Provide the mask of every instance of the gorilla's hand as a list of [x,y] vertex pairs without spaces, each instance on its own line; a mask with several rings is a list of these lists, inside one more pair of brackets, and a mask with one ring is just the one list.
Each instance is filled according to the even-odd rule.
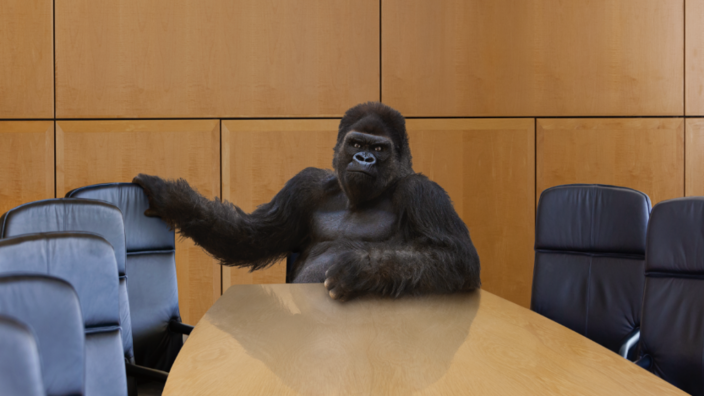
[[351,250],[341,254],[335,263],[326,271],[324,284],[328,291],[331,298],[342,301],[347,301],[359,295],[361,291],[369,289],[362,278],[362,271],[370,265],[369,256],[366,252],[355,250]]
[[143,213],[149,217],[160,217],[159,209],[164,205],[160,205],[160,204],[167,187],[166,182],[158,176],[153,176],[139,173],[132,181],[132,182],[141,186],[148,198],[149,202],[149,208]]

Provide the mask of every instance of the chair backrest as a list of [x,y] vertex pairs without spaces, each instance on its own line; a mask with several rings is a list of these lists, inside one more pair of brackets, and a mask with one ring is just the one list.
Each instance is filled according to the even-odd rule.
[[36,341],[34,335],[29,327],[11,317],[0,315],[0,361],[0,394],[9,395],[41,396],[46,394],[41,376],[41,363]]
[[105,201],[117,206],[123,213],[126,237],[126,269],[132,319],[132,332],[134,341],[135,359],[137,364],[168,371],[182,344],[182,338],[178,335],[171,336],[166,329],[171,319],[180,320],[175,258],[175,234],[162,219],[144,216],[144,212],[149,206],[148,200],[141,187],[131,183],[111,183],[83,187],[69,192],[66,197]]
[[704,284],[704,197],[690,197],[663,201],[653,208],[647,234],[646,275],[641,332],[641,353],[652,358],[651,369],[655,374],[692,395],[704,395]]
[[[12,317],[28,326],[36,338],[40,358],[41,374],[46,393],[50,396],[69,395],[84,395],[84,356],[85,350],[83,325],[80,306],[76,293],[70,284],[62,280],[42,275],[14,275],[12,276],[0,276],[0,314]],[[5,348],[0,355],[4,360]]]
[[108,203],[84,199],[49,199],[29,203],[13,208],[0,218],[0,238],[6,238],[26,234],[65,231],[74,231],[95,233],[109,242],[113,247],[120,279],[119,289],[120,324],[125,359],[133,361],[133,348],[128,293],[125,269],[125,235],[123,219],[119,208]]
[[629,333],[640,325],[640,312],[644,278],[645,237],[651,204],[647,195],[632,189],[610,186],[577,184],[553,187],[541,193],[536,219],[535,263],[531,305],[531,309],[597,342],[616,352]]
[[87,395],[125,395],[127,390],[124,355],[119,325],[120,315],[118,300],[119,287],[117,266],[112,246],[100,236],[87,233],[56,232],[52,233],[29,234],[0,240],[0,274],[19,273],[51,275],[67,282],[75,289],[80,302],[86,337],[86,351],[85,358],[86,366],[85,389]]

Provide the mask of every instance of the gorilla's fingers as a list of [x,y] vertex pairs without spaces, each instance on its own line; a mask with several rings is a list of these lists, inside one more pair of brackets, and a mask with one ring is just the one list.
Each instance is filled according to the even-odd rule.
[[132,182],[142,187],[149,202],[149,208],[143,214],[148,217],[160,217],[159,213],[155,204],[155,194],[159,194],[164,181],[157,176],[153,176],[140,173],[135,177],[133,178]]
[[334,285],[331,279],[330,278],[326,278],[324,285],[328,291],[329,290],[332,289],[332,288]]

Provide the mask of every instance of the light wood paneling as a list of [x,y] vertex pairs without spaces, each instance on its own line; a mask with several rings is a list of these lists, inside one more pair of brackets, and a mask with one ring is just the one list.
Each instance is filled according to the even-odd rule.
[[413,119],[407,121],[415,171],[424,174],[444,188],[452,199],[456,210],[469,229],[471,238],[480,256],[482,285],[484,289],[528,308],[530,301],[533,266],[534,223],[535,211],[534,201],[535,185],[534,161],[535,150],[534,119]]
[[684,122],[682,118],[655,119],[651,118],[622,119],[538,119],[537,124],[537,197],[547,188],[557,185],[575,183],[596,183],[628,187],[647,193],[653,205],[662,200],[680,197],[684,195]]
[[20,204],[43,199],[54,198],[54,121],[8,121],[0,123],[0,187],[0,215]]
[[698,119],[687,118],[685,127],[686,133],[686,152],[685,156],[686,160],[685,169],[685,196],[704,196],[704,119],[696,118]]
[[[248,213],[252,211],[259,205],[270,201],[288,180],[307,167],[332,169],[333,150],[336,140],[339,120],[230,120],[222,122],[222,167],[223,199],[232,202]],[[223,267],[223,291],[234,284],[263,283],[285,283],[285,262],[280,262],[267,269],[254,272],[238,268]]]
[[[220,194],[220,133],[218,120],[187,120],[155,121],[142,120],[136,121],[57,121],[56,147],[57,165],[57,191],[59,197],[76,187],[107,182],[129,182],[139,173],[153,174],[166,178],[184,178],[203,195],[210,198]],[[177,240],[176,255],[180,311],[185,323],[195,324],[221,294],[220,265],[189,239]]]
[[362,298],[344,303],[330,299],[322,284],[240,285],[230,288],[196,327],[176,359],[165,386],[163,395],[273,395],[282,396],[305,395],[480,395],[484,396],[527,395],[638,395],[686,395],[683,391],[592,341],[543,316],[493,295],[485,290],[447,295],[430,295],[397,299]]
[[687,115],[704,115],[704,31],[702,31],[702,23],[704,20],[704,0],[686,0],[685,43],[685,55],[686,69],[685,76],[686,80],[685,89],[686,96],[685,101]]
[[379,0],[313,0],[265,2],[258,0],[206,0],[202,1],[172,0],[67,0],[56,3],[57,113],[59,117],[208,117],[237,116],[319,116],[340,115],[351,106],[360,102],[379,99]]
[[53,2],[49,0],[3,0],[0,4],[0,118],[50,118],[54,117],[53,44]]
[[[626,115],[683,115],[683,0],[606,0],[584,1],[534,0],[523,1],[503,0],[484,1],[479,0],[383,0],[382,5],[382,100],[408,116],[487,116]],[[692,28],[697,29],[700,24],[698,19]]]

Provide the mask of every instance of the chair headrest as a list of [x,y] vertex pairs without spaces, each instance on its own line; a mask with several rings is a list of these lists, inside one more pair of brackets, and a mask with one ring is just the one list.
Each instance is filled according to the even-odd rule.
[[545,190],[540,197],[536,219],[536,238],[535,249],[632,254],[645,254],[645,239],[651,203],[646,194],[629,188],[591,184],[573,184],[553,187]]
[[115,325],[119,324],[119,284],[116,260],[112,246],[103,238],[95,234],[72,232],[47,233],[29,234],[0,240],[0,274],[25,273],[50,275],[64,280],[71,284],[79,296],[85,326]]
[[47,394],[84,394],[84,369],[85,339],[79,301],[75,291],[67,282],[47,276],[39,275],[0,276],[0,313],[15,318],[30,327],[36,338],[40,356],[42,377]]
[[46,395],[41,374],[41,362],[35,337],[31,329],[23,323],[5,315],[0,315],[0,348],[3,352],[0,356],[0,393],[11,395]]
[[0,238],[4,238],[26,234],[62,231],[80,231],[98,234],[109,242],[114,249],[120,276],[125,274],[125,232],[122,214],[119,208],[109,203],[86,199],[58,198],[32,202],[13,208],[4,215],[0,227]]
[[82,187],[71,191],[65,196],[70,197],[101,200],[108,202],[120,208],[123,214],[126,236],[126,246],[127,252],[158,250],[173,250],[175,246],[175,236],[174,231],[169,229],[168,225],[160,219],[143,215],[149,206],[148,199],[139,185],[131,183],[108,183]]
[[652,211],[647,236],[646,271],[651,272],[694,273],[704,273],[704,197],[687,197],[663,201],[654,206]]

